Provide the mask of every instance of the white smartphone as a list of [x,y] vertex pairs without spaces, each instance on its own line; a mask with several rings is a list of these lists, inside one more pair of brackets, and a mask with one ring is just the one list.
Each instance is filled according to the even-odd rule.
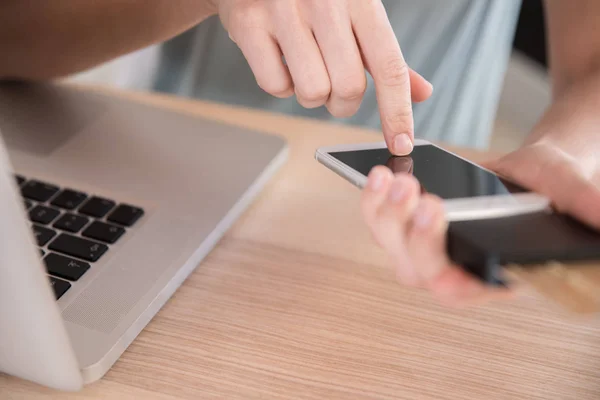
[[315,155],[316,160],[361,189],[365,186],[370,169],[378,165],[385,165],[395,173],[409,173],[414,175],[421,185],[422,190],[436,195],[443,199],[447,218],[450,221],[496,218],[543,211],[550,208],[550,201],[545,197],[524,189],[499,177],[490,171],[442,148],[424,140],[415,140],[414,149],[410,156],[402,157],[393,156],[388,150],[384,142],[376,143],[350,144],[319,148]]

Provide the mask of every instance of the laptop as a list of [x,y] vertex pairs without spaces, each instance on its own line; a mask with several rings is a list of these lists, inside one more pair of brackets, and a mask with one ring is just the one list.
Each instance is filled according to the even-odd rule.
[[0,85],[0,321],[0,372],[61,390],[77,390],[103,376],[192,271],[196,268],[287,159],[287,145],[281,138],[238,128],[101,94],[79,90],[67,85],[7,83]]

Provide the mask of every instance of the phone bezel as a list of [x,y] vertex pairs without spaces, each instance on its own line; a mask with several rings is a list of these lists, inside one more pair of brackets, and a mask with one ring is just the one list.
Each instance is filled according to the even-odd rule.
[[[512,216],[542,211],[550,209],[550,201],[546,197],[536,193],[531,192],[503,195],[485,196],[443,200],[447,219],[451,222],[456,221],[496,218]],[[372,143],[364,143],[346,144],[322,147],[316,150],[315,159],[328,168],[360,189],[364,188],[367,181],[367,177],[334,157],[329,153],[378,149],[387,147],[385,142],[374,142]],[[431,145],[479,168],[496,175],[495,173],[463,157],[426,140],[415,139],[414,146]]]

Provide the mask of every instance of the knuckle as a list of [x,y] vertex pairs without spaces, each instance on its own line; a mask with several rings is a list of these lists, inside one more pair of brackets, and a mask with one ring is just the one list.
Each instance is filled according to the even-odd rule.
[[345,79],[338,84],[334,84],[333,91],[334,95],[344,100],[356,100],[362,98],[366,90],[366,80],[363,76],[359,78],[353,78]]
[[329,96],[331,89],[329,85],[323,84],[313,85],[310,87],[301,87],[297,88],[297,94],[300,99],[305,102],[313,103],[318,102],[324,102]]
[[285,96],[290,94],[292,87],[291,83],[285,80],[275,80],[265,79],[267,80],[262,80],[258,82],[259,87],[264,91],[274,96],[279,97]]
[[392,110],[384,114],[383,123],[394,132],[403,133],[412,133],[412,127],[410,123],[413,115],[412,106],[409,102],[408,104],[402,104],[396,107]]
[[391,58],[384,62],[381,68],[381,74],[380,72],[381,81],[384,85],[389,86],[395,87],[404,86],[408,85],[410,80],[408,66],[404,59],[401,57],[397,56]]
[[337,105],[331,104],[327,104],[327,108],[330,114],[334,117],[339,118],[343,118],[350,117],[352,114],[349,110],[344,107]]
[[355,114],[358,108],[358,105],[352,104],[344,104],[343,102],[335,101],[329,101],[326,105],[328,110],[331,115],[337,118],[346,118],[350,117]]

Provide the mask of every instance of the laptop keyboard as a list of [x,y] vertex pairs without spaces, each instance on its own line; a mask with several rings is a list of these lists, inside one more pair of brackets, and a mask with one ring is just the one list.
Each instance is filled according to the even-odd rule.
[[28,179],[20,175],[15,176],[20,189],[33,231],[42,256],[57,300],[71,288],[72,283],[80,279],[109,250],[111,245],[117,243],[138,220],[143,216],[144,212],[142,208],[87,194],[83,192],[32,179]]

